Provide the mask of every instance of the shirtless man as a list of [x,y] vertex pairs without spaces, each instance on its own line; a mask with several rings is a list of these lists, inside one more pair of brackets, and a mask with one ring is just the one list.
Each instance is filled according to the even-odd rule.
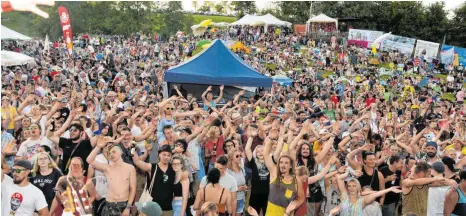
[[129,216],[136,192],[136,170],[133,166],[124,162],[121,157],[122,151],[120,147],[116,145],[110,148],[107,158],[113,163],[109,164],[103,164],[95,161],[95,158],[103,147],[112,142],[112,137],[102,137],[97,142],[96,146],[88,157],[86,161],[96,169],[104,173],[108,183],[108,193],[106,199],[106,203],[101,214],[104,216],[117,216],[121,215],[125,216]]

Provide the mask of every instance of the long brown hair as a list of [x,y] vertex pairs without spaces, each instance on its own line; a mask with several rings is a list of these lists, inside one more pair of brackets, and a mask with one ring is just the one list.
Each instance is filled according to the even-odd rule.
[[[282,158],[288,158],[290,161],[290,168],[289,173],[296,181],[295,170],[295,163],[292,157],[286,154],[283,154],[278,158],[277,163],[278,161],[277,165],[278,167]],[[284,179],[284,176],[280,173],[280,169],[281,168],[277,167],[276,172],[277,170],[277,179],[279,186],[281,183],[282,179]]]

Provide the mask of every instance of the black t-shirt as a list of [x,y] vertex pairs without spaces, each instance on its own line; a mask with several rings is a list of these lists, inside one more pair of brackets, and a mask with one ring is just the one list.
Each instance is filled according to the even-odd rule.
[[[173,187],[175,179],[175,173],[170,164],[165,172],[159,168],[157,169],[153,186],[151,193],[154,202],[158,203],[163,211],[169,211],[173,210],[172,207],[172,201],[174,196],[173,193]],[[159,164],[152,163],[151,173],[154,173],[156,168]],[[147,182],[149,188],[151,181],[148,177]]]
[[270,174],[265,164],[259,168],[258,167],[255,161],[254,157],[249,161],[247,162],[246,166],[248,167],[252,170],[252,174],[251,187],[252,185],[251,193],[267,196],[269,192]]
[[58,180],[62,175],[57,169],[53,169],[53,170],[50,174],[46,176],[42,176],[38,170],[37,175],[30,180],[31,183],[42,191],[46,199],[49,209],[55,196],[55,191],[54,189],[56,185]]
[[[395,192],[390,192],[385,195],[385,199],[384,204],[389,204],[397,202],[400,200],[400,194],[394,193]],[[401,171],[395,171],[397,178],[393,183],[393,181],[387,182],[385,184],[385,188],[389,188],[393,186],[400,186],[401,175]],[[394,174],[395,173],[391,171],[388,166],[386,166],[379,169],[379,170],[384,177],[385,178]]]
[[82,141],[78,144],[72,143],[71,139],[63,138],[61,137],[59,141],[59,147],[64,150],[63,151],[63,159],[61,165],[60,163],[60,168],[66,176],[69,170],[69,167],[66,167],[68,160],[73,158],[74,157],[78,157],[82,159],[83,161],[83,170],[87,172],[89,164],[85,161],[91,152],[93,148],[90,142],[90,140],[84,140]]

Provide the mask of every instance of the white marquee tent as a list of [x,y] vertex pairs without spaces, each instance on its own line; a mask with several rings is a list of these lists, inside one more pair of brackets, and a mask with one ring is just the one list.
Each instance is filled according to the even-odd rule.
[[2,25],[1,28],[1,40],[30,40],[33,39],[29,37],[12,30]]
[[1,53],[1,66],[8,66],[23,65],[27,64],[31,65],[35,65],[36,64],[35,59],[26,55],[20,53],[9,51],[2,50]]
[[319,15],[313,17],[309,19],[306,23],[306,32],[309,32],[311,23],[335,23],[336,29],[338,29],[338,20],[327,16],[328,15],[323,14],[319,14]]
[[246,15],[240,19],[230,24],[231,26],[240,25],[264,25],[266,30],[269,25],[278,26],[286,26],[290,27],[292,23],[285,21],[283,21],[270,14],[262,15],[263,16],[250,15],[248,14]]

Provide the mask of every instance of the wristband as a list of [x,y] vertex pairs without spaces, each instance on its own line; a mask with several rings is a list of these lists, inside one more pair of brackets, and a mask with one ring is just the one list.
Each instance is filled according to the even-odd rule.
[[1,5],[2,12],[9,12],[13,11],[13,8],[10,2],[11,1],[3,1],[2,0]]
[[125,209],[129,209],[127,210],[131,209],[132,205],[131,204],[127,204],[125,208]]

